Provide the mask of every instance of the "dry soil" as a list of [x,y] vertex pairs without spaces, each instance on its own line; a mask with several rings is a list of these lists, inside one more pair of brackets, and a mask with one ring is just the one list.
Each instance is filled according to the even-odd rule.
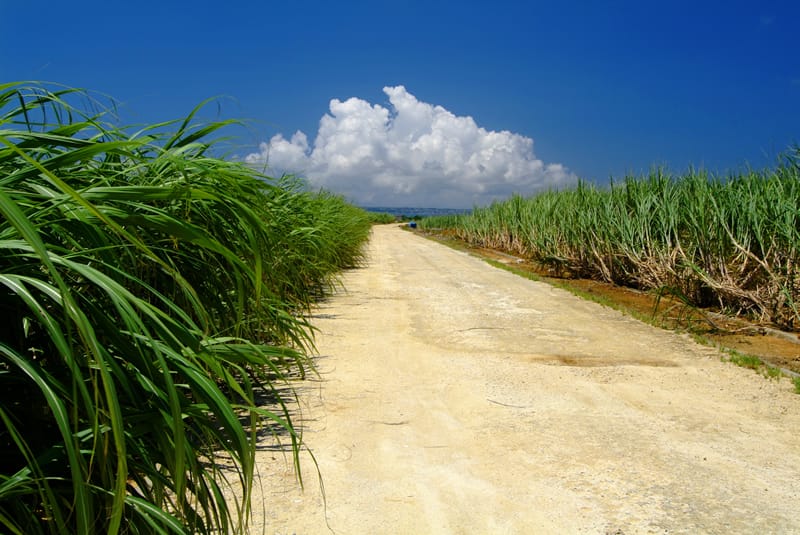
[[315,466],[307,452],[301,455],[305,489],[298,487],[290,457],[265,442],[259,454],[259,474],[251,533],[285,534],[580,533],[800,533],[800,399],[789,380],[770,380],[722,361],[716,350],[696,344],[687,337],[655,328],[545,284],[534,282],[492,267],[478,259],[389,225],[374,228],[367,266],[345,274],[344,289],[316,310],[319,379],[299,382],[299,420],[324,482],[324,500]]

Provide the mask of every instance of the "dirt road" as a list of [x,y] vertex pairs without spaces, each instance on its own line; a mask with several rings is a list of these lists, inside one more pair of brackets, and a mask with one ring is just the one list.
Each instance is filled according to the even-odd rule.
[[253,533],[305,534],[560,533],[800,533],[800,398],[788,380],[772,381],[719,360],[721,355],[682,336],[654,328],[541,283],[532,282],[490,266],[480,260],[390,226],[375,227],[367,267],[346,274],[346,290],[322,305],[317,314],[320,381],[301,384],[301,409],[306,442],[316,456],[323,479],[328,507],[324,507],[314,466],[304,454],[305,492],[298,490],[289,460],[269,449],[260,453],[263,503],[258,495]]

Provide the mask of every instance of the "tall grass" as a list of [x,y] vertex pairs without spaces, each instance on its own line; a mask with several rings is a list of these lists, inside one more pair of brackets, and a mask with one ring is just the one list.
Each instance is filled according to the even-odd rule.
[[473,245],[502,249],[542,263],[556,272],[597,279],[643,289],[668,289],[687,297],[693,304],[701,306],[717,305],[734,313],[746,313],[787,328],[799,327],[798,302],[800,287],[800,211],[800,148],[787,153],[774,170],[752,171],[722,178],[693,170],[678,178],[658,169],[643,177],[628,177],[603,189],[583,182],[568,191],[549,191],[526,199],[519,196],[476,210],[469,216],[424,219],[421,223],[422,228],[448,228]]
[[[7,533],[197,533],[246,532],[257,428],[267,422],[285,432],[297,450],[299,444],[285,404],[275,413],[259,407],[255,398],[260,389],[271,389],[290,374],[305,372],[314,338],[304,315],[315,298],[334,284],[339,269],[357,264],[370,227],[366,214],[332,195],[306,193],[289,179],[278,183],[243,165],[213,157],[211,137],[230,122],[198,123],[195,110],[185,119],[134,130],[114,126],[108,115],[81,91],[42,85],[0,84],[0,396],[0,531]],[[224,488],[231,483],[246,489],[242,502],[226,500]],[[214,461],[221,457],[234,468],[223,473]]]

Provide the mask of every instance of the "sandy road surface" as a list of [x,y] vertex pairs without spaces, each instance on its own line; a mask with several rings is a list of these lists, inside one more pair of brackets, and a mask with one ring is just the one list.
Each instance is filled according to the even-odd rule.
[[475,258],[386,225],[374,230],[368,267],[346,274],[346,291],[321,306],[317,318],[321,381],[302,384],[301,404],[306,440],[319,462],[328,502],[324,508],[312,463],[304,455],[305,491],[297,489],[291,466],[280,454],[268,450],[260,453],[264,512],[258,495],[252,533],[340,534],[519,533],[800,533],[800,399],[788,381],[768,381],[750,371],[721,362],[716,351],[694,344],[688,338],[652,328],[611,310],[491,267]]

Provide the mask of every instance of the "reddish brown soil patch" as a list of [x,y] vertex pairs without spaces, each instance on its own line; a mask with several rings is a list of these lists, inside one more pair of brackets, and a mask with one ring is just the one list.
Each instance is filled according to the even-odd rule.
[[771,365],[800,373],[800,341],[795,333],[784,333],[778,336],[773,329],[740,318],[720,317],[717,311],[693,309],[672,298],[661,298],[656,309],[657,295],[647,292],[642,292],[592,280],[580,279],[548,279],[548,281],[565,287],[572,288],[593,296],[599,296],[601,301],[609,301],[619,308],[665,328],[673,330],[685,330],[727,348],[758,357]]

